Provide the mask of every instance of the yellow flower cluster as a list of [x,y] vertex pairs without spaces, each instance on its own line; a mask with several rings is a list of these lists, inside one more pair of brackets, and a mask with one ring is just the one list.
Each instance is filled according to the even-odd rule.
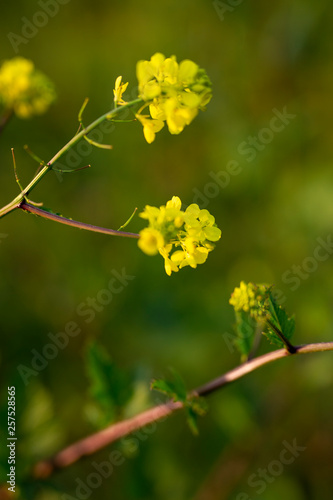
[[181,210],[181,201],[179,197],[174,196],[166,205],[159,208],[147,205],[140,216],[149,221],[149,226],[140,232],[140,237],[138,244],[142,251],[149,255],[155,255],[159,253],[163,256],[165,263],[165,271],[170,276],[172,272],[178,272],[178,270],[188,265],[194,268],[206,261],[209,252],[215,248],[213,242],[219,241],[221,234],[221,230],[216,226],[214,217],[205,209],[200,209],[198,205],[192,204],[184,211]]
[[[144,135],[148,143],[154,142],[156,132],[161,131],[166,121],[170,134],[179,134],[195,117],[200,109],[204,110],[212,96],[211,83],[205,71],[192,61],[185,60],[178,64],[174,55],[167,59],[162,53],[157,53],[148,61],[138,61],[136,70],[139,87],[139,96],[146,102],[136,116],[144,128]],[[149,115],[142,115],[142,110],[149,106]]]
[[248,312],[253,318],[258,319],[265,317],[267,315],[267,311],[269,304],[269,299],[268,294],[270,287],[263,284],[246,283],[242,281],[239,286],[234,289],[229,302],[234,307],[235,311],[241,311]]
[[55,98],[55,91],[52,83],[44,74],[36,70],[32,61],[21,57],[17,57],[10,60],[5,60],[0,69],[0,101],[6,109],[13,110],[18,117],[23,118],[29,118],[34,115],[44,113]]

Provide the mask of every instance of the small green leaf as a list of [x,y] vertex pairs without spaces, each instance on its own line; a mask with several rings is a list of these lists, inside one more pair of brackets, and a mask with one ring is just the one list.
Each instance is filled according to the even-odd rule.
[[[293,316],[289,317],[285,310],[282,306],[278,304],[271,292],[269,295],[269,318],[274,327],[279,330],[287,340],[290,340],[294,332],[295,328],[295,320]],[[279,347],[283,347],[284,343],[283,342],[278,335],[271,326],[267,325],[263,333],[268,339],[273,344]]]
[[155,390],[160,392],[164,394],[170,398],[174,400],[177,400],[177,396],[171,383],[165,380],[161,379],[153,379],[150,386],[152,390]]
[[197,396],[188,396],[187,400],[185,404],[187,417],[187,422],[191,431],[195,435],[199,435],[198,424],[198,417],[207,414],[208,407],[205,399]]
[[202,397],[194,396],[192,396],[188,398],[188,403],[196,414],[200,416],[204,416],[207,412],[208,410],[208,406],[206,401],[207,400]]
[[205,399],[187,392],[184,382],[180,375],[174,369],[170,369],[173,376],[173,380],[153,380],[151,384],[151,389],[157,390],[168,396],[168,397],[174,401],[179,401],[183,403],[186,414],[187,423],[192,433],[196,435],[198,434],[198,428],[197,421],[199,416],[203,416],[207,411],[207,405]]
[[191,407],[187,407],[186,409],[187,419],[187,423],[192,433],[196,436],[199,434],[198,423],[198,415]]
[[151,384],[151,389],[156,390],[163,393],[175,401],[179,401],[184,402],[186,401],[187,393],[185,384],[183,380],[177,371],[170,367],[170,371],[172,375],[172,380],[165,380],[161,379],[153,380]]

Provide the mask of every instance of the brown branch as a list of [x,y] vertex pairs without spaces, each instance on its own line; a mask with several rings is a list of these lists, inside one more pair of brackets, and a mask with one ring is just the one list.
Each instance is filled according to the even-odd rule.
[[[64,449],[49,459],[38,463],[34,468],[33,473],[34,477],[48,477],[54,470],[65,467],[75,462],[84,456],[89,455],[125,436],[143,427],[148,424],[162,419],[183,408],[183,403],[170,401],[145,411],[136,416],[112,425],[73,444]],[[192,391],[192,395],[205,396],[243,377],[249,373],[259,368],[276,360],[294,355],[284,349],[279,349],[251,360],[231,370],[225,374]],[[305,354],[314,352],[327,351],[333,350],[333,342],[310,344],[295,347],[296,351],[295,354]]]
[[159,405],[143,412],[136,416],[114,424],[75,443],[62,450],[49,460],[39,462],[34,469],[34,477],[47,477],[56,469],[65,467],[75,462],[82,457],[93,453],[113,442],[150,423],[163,419],[175,411],[182,408],[182,403],[170,401],[164,404]]
[[27,212],[32,213],[38,216],[61,223],[67,225],[78,228],[109,235],[126,237],[139,239],[139,234],[115,230],[101,227],[73,220],[47,211],[42,209],[24,201],[17,206]]

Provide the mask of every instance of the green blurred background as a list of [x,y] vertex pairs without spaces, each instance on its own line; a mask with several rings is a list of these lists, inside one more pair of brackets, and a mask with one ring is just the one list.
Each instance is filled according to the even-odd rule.
[[[296,313],[296,343],[332,340],[333,258],[314,263],[311,258],[320,238],[331,238],[333,217],[332,130],[333,45],[332,40],[333,7],[328,0],[233,2],[228,3],[194,0],[149,2],[69,0],[26,44],[19,45],[17,54],[29,58],[56,83],[58,99],[46,115],[27,121],[12,119],[0,139],[0,205],[6,205],[16,194],[10,147],[14,147],[21,182],[29,183],[38,165],[22,150],[25,143],[47,162],[72,136],[77,128],[77,114],[85,97],[91,98],[84,117],[87,124],[112,106],[114,80],[120,73],[129,84],[127,98],[136,96],[135,64],[158,51],[181,59],[189,58],[205,68],[213,83],[213,98],[207,109],[177,137],[163,130],[151,146],[144,141],[141,125],[134,123],[119,124],[102,141],[114,145],[113,151],[95,149],[79,156],[77,167],[91,164],[93,168],[61,176],[50,173],[33,192],[31,198],[71,218],[112,228],[120,227],[135,208],[149,204],[159,206],[176,194],[189,206],[200,192],[207,195],[203,203],[214,216],[224,235],[205,265],[167,277],[161,258],[144,256],[134,241],[76,230],[17,211],[1,220],[1,273],[2,395],[1,426],[5,437],[7,386],[16,385],[18,439],[17,479],[23,499],[63,499],[65,493],[76,499],[77,477],[84,481],[93,470],[92,462],[107,460],[112,449],[121,450],[126,459],[88,498],[202,500],[221,499],[331,499],[333,451],[332,354],[325,353],[276,362],[208,398],[209,414],[200,421],[200,437],[192,436],[181,413],[158,425],[156,430],[136,448],[120,442],[54,475],[46,482],[26,480],[30,465],[96,430],[102,421],[89,393],[89,381],[83,358],[88,341],[97,340],[119,368],[135,377],[135,391],[127,414],[137,413],[159,397],[148,392],[150,379],[167,375],[170,365],[182,374],[190,390],[239,364],[239,357],[226,340],[232,332],[233,312],[227,301],[240,280],[274,283],[288,311]],[[49,341],[48,333],[60,333],[71,320],[78,324],[82,332],[25,386],[16,366],[31,366],[32,348],[40,352]],[[19,0],[2,8],[0,60],[16,56],[7,33],[21,34],[25,17],[29,20],[42,8],[37,1]],[[135,278],[88,322],[76,312],[79,305],[106,288],[113,272],[123,270]],[[249,483],[249,478],[278,459],[285,440],[291,443],[295,440],[307,449],[266,485],[263,493]],[[282,110],[296,116],[259,149],[253,162],[240,145],[251,136],[267,138],[262,129],[268,127],[274,110]],[[210,172],[221,173],[232,159],[239,163],[239,171],[224,188],[213,187]],[[7,474],[7,449],[1,447],[1,474]],[[128,228],[138,232],[144,224],[137,216]],[[293,266],[299,266],[305,276],[296,282]],[[261,353],[271,348],[263,342]]]

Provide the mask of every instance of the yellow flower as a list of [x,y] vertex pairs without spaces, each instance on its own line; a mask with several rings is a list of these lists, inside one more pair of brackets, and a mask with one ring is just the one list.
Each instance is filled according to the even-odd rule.
[[154,99],[154,100],[149,106],[149,110],[151,117],[151,118],[160,120],[165,121],[166,119],[166,115],[164,110],[164,106],[159,103],[158,100]]
[[151,228],[146,228],[139,232],[140,238],[138,242],[139,246],[143,252],[149,255],[156,255],[160,248],[164,246],[164,239],[162,235],[158,230]]
[[178,66],[175,55],[166,59],[164,55],[160,53],[157,53],[152,56],[150,61],[139,61],[137,64],[137,77],[139,85],[140,96],[145,100],[151,99],[151,85],[156,85],[155,89],[159,88],[159,91],[153,96],[161,94],[162,89],[161,84],[165,84],[173,85],[177,83]]
[[171,258],[173,262],[178,265],[180,269],[188,265],[193,268],[196,268],[198,264],[204,263],[207,259],[209,251],[206,247],[197,247],[194,245],[190,252],[187,250],[177,251],[173,253]]
[[[139,61],[137,64],[137,76],[139,84],[139,95],[149,106],[150,117],[145,117],[146,121],[150,119],[162,121],[167,123],[170,134],[178,134],[197,116],[199,109],[203,109],[211,97],[211,83],[205,71],[192,61],[185,60],[178,64],[174,55],[167,59],[162,53],[157,53],[151,57],[150,61]],[[146,140],[152,141],[152,134],[146,133],[144,129]]]
[[208,240],[214,242],[219,240],[221,236],[221,230],[216,226],[215,222],[215,218],[210,214],[208,210],[204,209],[200,209],[197,204],[192,204],[187,207],[184,218],[185,222],[185,227],[189,235],[199,241],[203,241]]
[[164,259],[164,264],[165,270],[168,276],[170,276],[172,272],[178,272],[179,270],[178,266],[169,257],[169,253],[171,249],[172,245],[168,245],[168,246],[164,248],[160,248],[159,251],[162,256]]
[[197,114],[199,109],[184,106],[180,105],[176,98],[171,98],[166,101],[164,108],[165,114],[169,132],[172,134],[178,134],[182,132],[185,126],[190,124]]
[[239,287],[236,287],[233,292],[229,301],[230,304],[234,306],[235,311],[242,311],[247,312],[253,317],[257,319],[266,315],[267,314],[268,300],[268,296],[269,286],[262,284],[246,283],[242,281]]
[[118,76],[115,82],[115,89],[113,90],[114,96],[114,101],[116,105],[122,105],[127,103],[121,98],[123,94],[126,90],[128,85],[128,81],[127,83],[122,83],[122,76]]
[[10,60],[5,60],[0,69],[0,100],[7,109],[12,109],[19,118],[29,118],[34,115],[44,113],[55,99],[55,94],[54,87],[50,80],[41,72],[35,70],[33,62],[21,57],[17,57]]
[[159,120],[149,119],[145,116],[139,115],[141,114],[136,114],[136,118],[142,123],[143,127],[144,136],[146,140],[149,144],[153,142],[155,138],[156,133],[160,131],[164,126],[164,125],[163,121]]
[[217,241],[221,236],[221,232],[215,223],[215,218],[206,210],[202,210],[195,204],[190,205],[185,211],[181,210],[181,201],[179,197],[174,196],[167,203],[159,208],[147,205],[140,216],[148,221],[149,227],[144,229],[140,232],[139,247],[144,251],[150,255],[154,255],[158,252],[163,256],[164,260],[166,273],[169,275],[186,266],[196,268],[198,264],[204,263],[207,259],[209,252],[213,250],[215,245],[211,242]]

